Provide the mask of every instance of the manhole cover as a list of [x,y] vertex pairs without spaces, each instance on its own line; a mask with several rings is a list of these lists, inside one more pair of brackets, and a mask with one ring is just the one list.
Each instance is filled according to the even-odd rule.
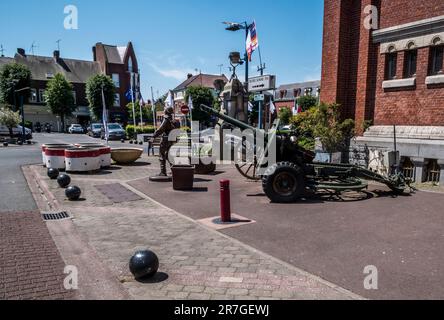
[[66,219],[69,219],[70,217],[68,213],[64,211],[60,212],[50,213],[42,213],[42,216],[45,221],[54,221]]

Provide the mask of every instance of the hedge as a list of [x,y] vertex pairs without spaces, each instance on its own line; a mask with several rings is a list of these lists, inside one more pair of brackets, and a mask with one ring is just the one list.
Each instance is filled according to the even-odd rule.
[[[136,126],[136,133],[139,134],[150,134],[154,133],[156,129],[155,128],[154,126],[145,126],[141,128],[140,126]],[[125,130],[128,137],[132,137],[134,134],[134,125],[128,125]]]

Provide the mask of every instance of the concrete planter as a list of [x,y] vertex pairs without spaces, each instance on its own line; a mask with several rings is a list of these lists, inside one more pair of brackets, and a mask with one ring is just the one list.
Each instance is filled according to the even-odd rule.
[[116,149],[111,149],[111,157],[116,163],[126,165],[131,164],[135,162],[140,158],[143,153],[143,149],[133,148],[114,148]]
[[71,144],[44,144],[41,146],[42,156],[42,161],[44,166],[47,166],[47,161],[45,152],[47,148],[71,148],[75,146]]
[[98,148],[73,148],[65,150],[66,166],[66,172],[87,172],[100,170],[101,166],[101,150]]

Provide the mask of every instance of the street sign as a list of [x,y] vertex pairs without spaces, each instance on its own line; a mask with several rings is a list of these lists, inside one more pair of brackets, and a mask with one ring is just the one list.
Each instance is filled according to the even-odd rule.
[[265,95],[263,94],[255,94],[254,96],[254,100],[255,102],[264,101],[265,99]]
[[261,76],[250,78],[248,84],[248,91],[251,92],[257,92],[275,89],[276,85],[276,76],[270,75],[264,75],[266,76]]
[[185,105],[181,107],[181,110],[182,114],[187,115],[190,111],[189,107]]

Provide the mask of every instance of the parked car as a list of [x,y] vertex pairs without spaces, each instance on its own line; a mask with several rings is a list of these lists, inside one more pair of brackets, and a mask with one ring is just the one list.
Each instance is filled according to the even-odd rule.
[[88,135],[92,137],[97,138],[101,137],[101,133],[103,126],[103,124],[99,123],[94,123],[89,127],[88,128]]
[[[116,123],[110,123],[109,125],[108,123],[109,140],[117,140],[126,139],[126,133],[122,126],[120,124]],[[101,139],[105,139],[105,131],[104,126],[102,126],[101,133]]]
[[84,132],[84,128],[79,124],[72,124],[69,128],[68,130],[70,134],[83,134]]
[[[13,135],[15,138],[19,138],[22,137],[22,126],[18,125],[17,126],[13,128]],[[10,135],[9,129],[4,125],[0,125],[0,136],[4,136],[9,137]],[[25,138],[26,140],[30,140],[33,138],[31,129],[25,128]]]

